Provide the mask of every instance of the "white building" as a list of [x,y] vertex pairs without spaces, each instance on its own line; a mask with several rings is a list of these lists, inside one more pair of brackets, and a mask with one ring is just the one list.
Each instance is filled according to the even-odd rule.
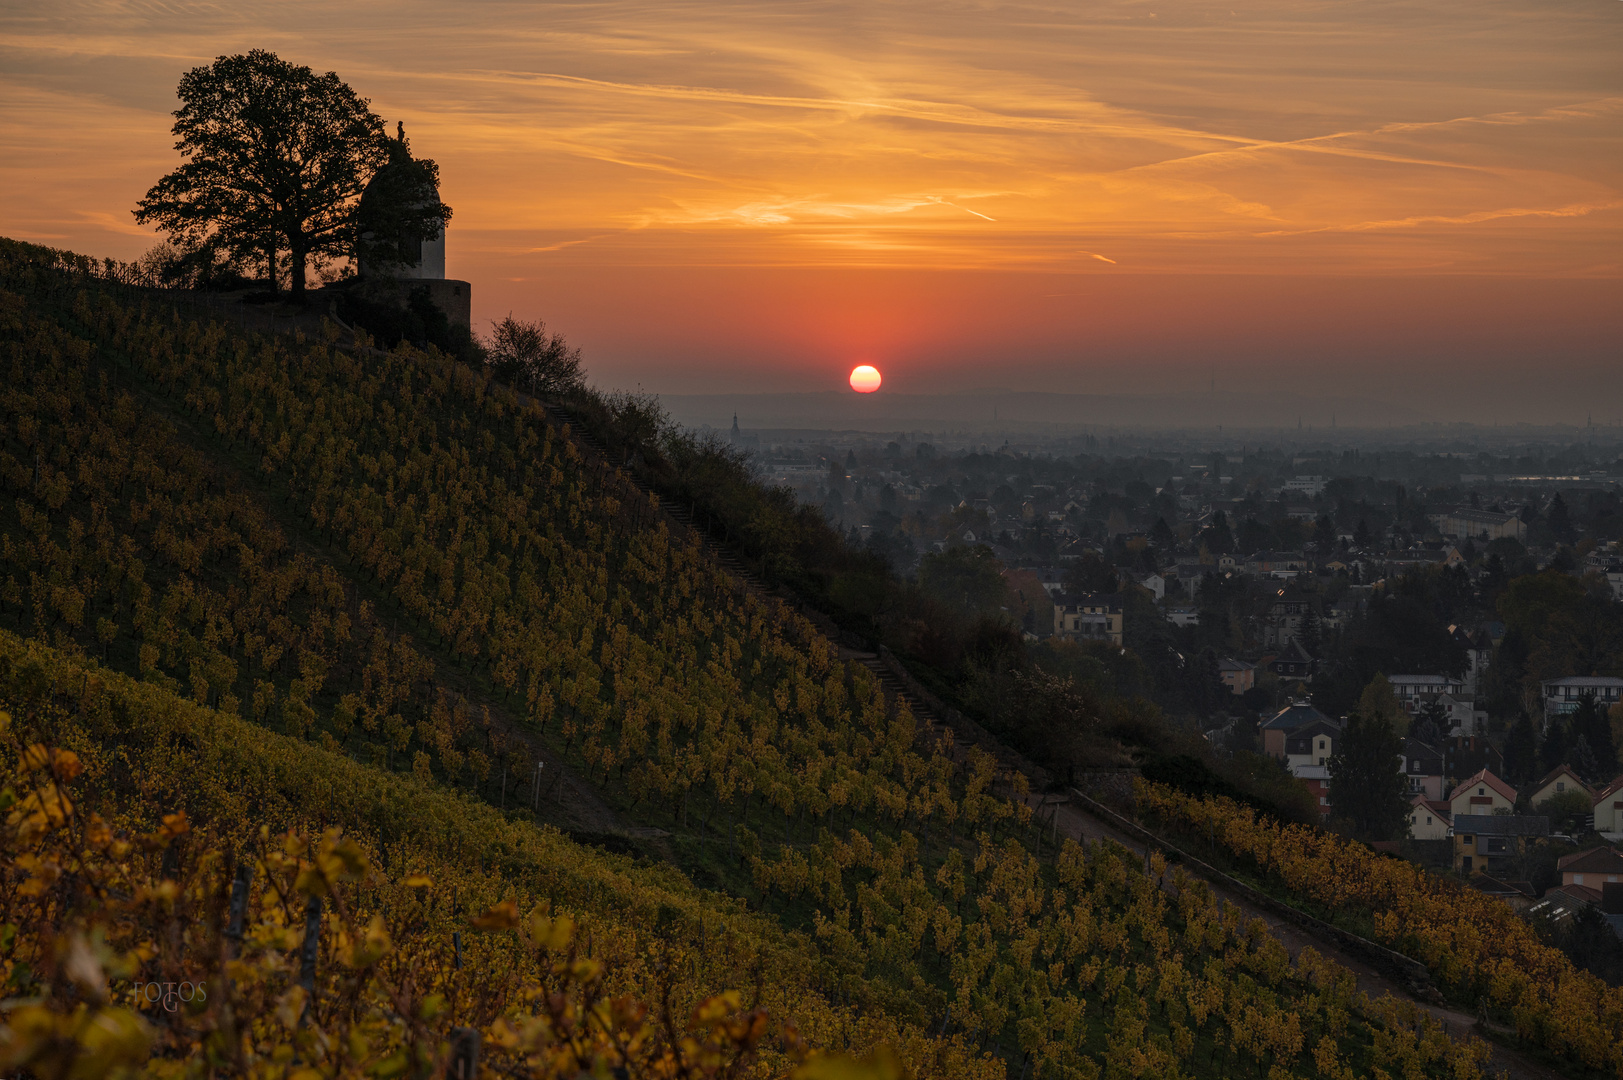
[[1565,715],[1574,711],[1585,696],[1591,696],[1603,713],[1619,701],[1623,691],[1623,678],[1603,676],[1569,676],[1541,682],[1545,719],[1546,724],[1555,717]]

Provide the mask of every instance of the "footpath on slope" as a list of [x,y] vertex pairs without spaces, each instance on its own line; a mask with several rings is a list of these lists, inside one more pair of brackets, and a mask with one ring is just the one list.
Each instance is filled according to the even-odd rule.
[[[966,746],[977,746],[996,757],[1004,784],[1013,772],[1024,773],[1034,793],[1047,783],[1046,772],[994,738],[977,723],[943,703],[918,682],[888,649],[861,650],[844,643],[839,628],[828,615],[768,586],[728,550],[698,526],[690,510],[660,495],[629,471],[616,467],[606,447],[563,408],[540,400],[548,416],[582,448],[652,499],[675,533],[691,535],[715,562],[755,594],[794,609],[835,645],[842,660],[863,665],[875,673],[888,700],[905,703],[929,734],[951,729],[954,735],[953,759],[963,762]],[[1374,999],[1386,993],[1413,1001],[1443,1024],[1445,1033],[1456,1040],[1483,1033],[1475,1017],[1446,1004],[1419,963],[1371,942],[1372,949],[1345,942],[1350,935],[1298,913],[1281,913],[1282,905],[1180,851],[1179,859],[1194,876],[1204,880],[1216,898],[1233,903],[1245,916],[1260,918],[1294,957],[1309,946],[1346,967],[1355,977],[1359,990]],[[1147,859],[1149,848],[1171,846],[1074,789],[1061,801],[1033,793],[1026,797],[1036,812],[1049,811],[1052,828],[1078,841],[1108,838]],[[1563,1080],[1564,1074],[1494,1039],[1485,1039],[1491,1049],[1488,1071],[1514,1080]]]
[[1167,853],[1169,863],[1182,864],[1191,875],[1204,881],[1217,899],[1234,904],[1247,918],[1260,918],[1295,958],[1304,947],[1311,947],[1348,969],[1355,977],[1359,991],[1375,999],[1388,992],[1396,997],[1407,998],[1442,1023],[1446,1034],[1458,1041],[1471,1033],[1483,1038],[1492,1050],[1487,1072],[1517,1080],[1561,1080],[1568,1075],[1494,1038],[1479,1023],[1476,1017],[1447,1003],[1432,984],[1422,964],[1370,941],[1362,945],[1345,940],[1358,937],[1325,924],[1264,895],[1170,844],[1074,788],[1064,799],[1032,804],[1047,815],[1051,813],[1054,828],[1077,841],[1109,839],[1147,860],[1151,848]]

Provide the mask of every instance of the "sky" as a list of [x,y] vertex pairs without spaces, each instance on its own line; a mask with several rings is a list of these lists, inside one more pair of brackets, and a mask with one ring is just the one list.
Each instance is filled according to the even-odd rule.
[[1229,391],[1349,394],[1427,406],[1441,420],[1623,422],[1623,1],[1450,0],[991,2],[330,3],[220,4],[151,0],[0,1],[0,234],[99,255],[133,258],[158,240],[129,214],[144,190],[179,162],[168,131],[180,74],[221,54],[260,48],[343,77],[441,167],[443,199],[452,206],[446,273],[472,282],[476,329],[505,314],[542,319],[580,346],[598,384],[676,394],[836,390],[856,363],[874,363],[900,393]]

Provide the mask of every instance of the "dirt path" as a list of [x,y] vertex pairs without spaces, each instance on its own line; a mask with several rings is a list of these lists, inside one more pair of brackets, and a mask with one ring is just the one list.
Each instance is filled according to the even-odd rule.
[[[1261,918],[1294,958],[1306,946],[1336,961],[1354,974],[1359,990],[1374,999],[1388,992],[1399,998],[1408,998],[1443,1024],[1446,1033],[1457,1040],[1474,1031],[1476,1018],[1455,1008],[1434,1005],[1414,999],[1403,985],[1372,968],[1367,962],[1342,950],[1335,942],[1318,939],[1300,927],[1254,905],[1248,898],[1225,887],[1222,883],[1204,879],[1216,898],[1233,903],[1248,918]],[[1043,802],[1040,796],[1032,796],[1031,803],[1046,821],[1056,811],[1058,832],[1079,841],[1110,839],[1144,858],[1147,845],[1119,831],[1070,802]],[[1512,1080],[1562,1080],[1563,1074],[1492,1041],[1487,1042],[1492,1051],[1487,1070],[1490,1075],[1506,1075]]]

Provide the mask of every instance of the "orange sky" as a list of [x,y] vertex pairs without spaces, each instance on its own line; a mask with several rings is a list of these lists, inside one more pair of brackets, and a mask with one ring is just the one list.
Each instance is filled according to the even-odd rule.
[[1217,375],[1232,386],[1333,391],[1353,379],[1396,389],[1412,379],[1442,394],[1467,384],[1484,419],[1513,419],[1541,392],[1539,410],[1564,409],[1551,376],[1584,382],[1589,406],[1623,413],[1623,2],[1397,2],[831,3],[281,3],[65,2],[0,7],[0,233],[94,253],[133,257],[154,241],[128,214],[145,187],[177,162],[167,128],[180,73],[219,54],[259,47],[343,76],[440,165],[453,220],[447,272],[475,282],[475,317],[540,316],[583,346],[598,381],[674,392],[836,388],[856,361],[885,369],[887,389],[1153,389]]

